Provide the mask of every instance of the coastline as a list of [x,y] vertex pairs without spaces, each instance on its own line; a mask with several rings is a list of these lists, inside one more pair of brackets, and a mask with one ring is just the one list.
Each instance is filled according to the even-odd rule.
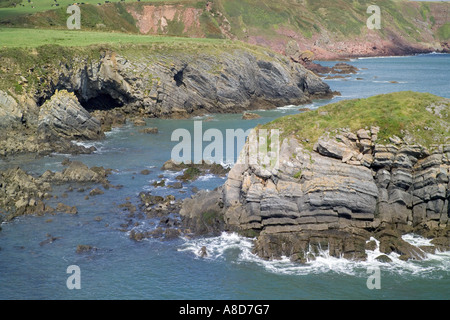
[[[56,205],[58,201],[78,206],[78,214],[74,216],[69,214],[45,215],[41,217],[25,216],[4,224],[0,235],[3,260],[0,264],[6,279],[2,296],[8,298],[54,298],[56,292],[47,288],[62,288],[57,297],[97,299],[101,298],[162,299],[234,298],[241,299],[264,299],[302,297],[306,299],[327,299],[335,297],[330,292],[340,292],[341,299],[353,299],[442,298],[447,296],[448,283],[444,281],[448,272],[448,255],[436,256],[431,254],[423,261],[401,261],[394,251],[388,255],[393,261],[385,262],[370,259],[380,256],[374,251],[367,251],[368,259],[365,263],[321,255],[305,264],[293,263],[288,259],[267,261],[252,254],[252,242],[245,238],[230,235],[215,237],[165,239],[157,236],[137,242],[130,240],[128,232],[118,230],[131,219],[131,227],[137,232],[152,232],[161,224],[166,228],[166,219],[140,217],[138,193],[144,190],[156,196],[167,196],[166,190],[179,198],[190,197],[192,186],[211,190],[225,181],[208,177],[209,181],[198,181],[183,185],[182,189],[166,189],[152,186],[153,182],[163,180],[157,176],[164,173],[170,186],[174,181],[173,174],[158,171],[171,154],[159,143],[170,140],[170,134],[178,125],[166,126],[169,120],[149,119],[146,127],[159,127],[158,135],[143,135],[131,122],[122,128],[115,129],[100,146],[99,151],[91,155],[72,156],[90,166],[99,165],[121,170],[112,174],[109,179],[113,185],[123,184],[125,188],[104,190],[105,194],[84,199],[91,189],[78,193],[77,188],[65,198],[60,197],[67,189],[52,192],[60,198],[50,200]],[[64,291],[65,269],[70,263],[81,266],[83,289],[79,292]],[[226,120],[224,128],[256,126],[258,120],[242,121],[240,115],[218,115],[215,121],[203,123],[209,126],[222,128],[220,120]],[[369,291],[366,287],[367,269],[377,265],[381,270],[382,290]],[[297,114],[297,107],[289,110],[261,111],[261,123],[287,114]],[[63,156],[44,157],[49,169],[60,172]],[[75,253],[79,244],[89,245],[96,249],[82,253]],[[41,172],[43,162],[29,166],[32,172]],[[225,279],[219,289],[213,284],[218,274]],[[181,120],[179,126],[190,128],[193,120]],[[202,258],[197,254],[205,245],[209,256]],[[397,85],[388,85],[377,90],[397,89]],[[11,264],[19,258],[26,260],[27,264]],[[147,176],[140,174],[143,169],[154,171]],[[35,284],[24,281],[34,274]],[[401,84],[398,88],[408,88],[412,82],[408,79],[409,84]],[[274,294],[273,288],[283,288],[281,293]],[[285,282],[301,283],[301,287],[289,285]],[[332,82],[342,88],[347,82]],[[47,233],[57,239],[50,243]],[[381,63],[375,75],[380,75]],[[133,207],[127,201],[138,209],[132,214]],[[342,90],[347,96],[351,91]],[[369,77],[364,77],[370,86]],[[321,290],[324,284],[328,290]],[[395,66],[395,61],[387,65]],[[434,290],[429,290],[431,282]],[[44,240],[47,244],[39,245]]]

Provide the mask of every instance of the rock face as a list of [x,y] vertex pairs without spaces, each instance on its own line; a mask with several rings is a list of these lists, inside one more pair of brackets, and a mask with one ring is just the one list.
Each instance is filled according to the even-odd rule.
[[11,96],[4,92],[0,90],[0,128],[3,130],[19,127],[21,125],[23,114],[16,100],[14,100]]
[[66,148],[65,145],[73,141],[98,140],[104,138],[104,134],[101,128],[101,123],[95,118],[90,115],[79,103],[75,95],[63,90],[55,93],[50,100],[45,103],[40,109],[37,129],[38,141],[42,144],[48,144],[50,148],[58,152],[61,147],[63,152]]
[[75,95],[64,91],[58,91],[40,108],[38,128],[39,139],[44,141],[64,139],[69,140],[97,140],[104,137],[100,127],[100,123],[97,119],[92,117],[79,103]]
[[[434,237],[441,248],[449,249],[450,183],[450,145],[441,145],[428,149],[418,145],[409,145],[398,138],[391,138],[392,144],[384,145],[376,143],[378,128],[374,127],[369,130],[364,129],[354,132],[343,130],[334,137],[323,135],[310,152],[293,137],[285,139],[281,145],[278,167],[267,169],[264,164],[241,163],[233,167],[224,186],[213,192],[186,200],[181,213],[187,226],[195,229],[204,223],[201,218],[205,211],[213,212],[224,221],[225,229],[258,236],[253,250],[260,256],[269,259],[285,256],[297,261],[306,261],[308,254],[327,249],[332,256],[364,260],[366,244],[372,236],[381,241],[380,250],[388,255],[393,250],[406,259],[423,257],[424,252],[400,239],[403,233],[412,232]],[[240,155],[248,160],[249,144]],[[223,229],[223,225],[218,224],[216,230]]]
[[[201,114],[212,113],[241,112],[246,110],[278,107],[290,104],[300,104],[308,102],[312,99],[332,96],[329,86],[302,66],[291,62],[287,58],[264,49],[249,49],[241,45],[225,44],[222,49],[209,45],[190,50],[169,46],[143,46],[136,49],[143,53],[138,55],[125,49],[121,54],[111,50],[93,49],[92,56],[100,57],[89,60],[71,52],[60,52],[63,61],[57,65],[46,65],[39,81],[29,83],[21,96],[10,96],[6,89],[0,88],[0,127],[17,128],[15,133],[0,141],[0,150],[3,155],[19,152],[49,151],[54,145],[61,152],[68,148],[67,141],[100,139],[103,135],[101,131],[117,122],[106,115],[123,120],[127,117],[138,117],[185,118]],[[16,132],[26,132],[27,136],[15,141]],[[32,67],[19,65],[18,69],[23,70]],[[70,59],[64,60],[64,55],[71,55]],[[90,113],[100,118],[91,117]],[[35,69],[41,68],[36,64]]]

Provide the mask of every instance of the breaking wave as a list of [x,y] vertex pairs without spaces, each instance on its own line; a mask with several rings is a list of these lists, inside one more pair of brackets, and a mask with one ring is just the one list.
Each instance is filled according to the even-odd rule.
[[[412,260],[404,261],[400,259],[400,255],[393,253],[387,255],[389,262],[380,261],[376,259],[382,254],[379,248],[379,241],[373,238],[368,241],[374,240],[377,244],[375,250],[366,250],[367,257],[366,261],[355,261],[331,256],[327,250],[322,250],[312,259],[303,264],[293,262],[287,257],[277,260],[268,261],[260,258],[252,252],[254,239],[245,238],[234,233],[224,233],[219,236],[210,238],[190,239],[184,238],[184,243],[178,248],[178,252],[187,252],[193,254],[196,258],[208,261],[225,261],[237,264],[248,264],[260,267],[272,273],[288,275],[306,275],[333,272],[339,274],[367,277],[368,268],[378,267],[385,272],[423,277],[434,277],[437,272],[450,273],[450,252],[426,253],[426,258],[421,261]],[[406,235],[402,238],[411,244],[416,246],[431,245],[430,241],[416,235]],[[202,256],[206,248],[207,256]]]

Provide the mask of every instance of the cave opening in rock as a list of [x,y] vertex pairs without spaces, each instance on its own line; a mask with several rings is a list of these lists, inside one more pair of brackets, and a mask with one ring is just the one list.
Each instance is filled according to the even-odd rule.
[[102,111],[114,109],[120,107],[124,105],[122,101],[118,99],[113,98],[107,93],[100,93],[88,99],[81,98],[77,93],[75,93],[78,97],[80,104],[89,112],[97,110],[102,110]]
[[176,83],[177,86],[179,87],[183,85],[184,85],[183,79],[184,75],[184,70],[185,69],[181,70],[174,75],[174,79]]

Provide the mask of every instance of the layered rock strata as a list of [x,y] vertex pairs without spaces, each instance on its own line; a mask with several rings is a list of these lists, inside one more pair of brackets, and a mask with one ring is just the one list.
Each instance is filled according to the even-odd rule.
[[[278,167],[269,169],[263,164],[239,163],[231,170],[224,186],[212,192],[204,192],[191,199],[186,200],[181,211],[185,226],[195,233],[204,234],[219,230],[237,231],[243,234],[256,236],[254,252],[263,258],[270,259],[286,256],[294,260],[303,262],[321,250],[327,250],[332,256],[356,259],[365,259],[365,252],[371,236],[380,240],[380,250],[385,253],[395,252],[405,259],[421,259],[425,253],[402,240],[401,236],[408,232],[415,232],[434,239],[436,248],[446,250],[450,248],[449,231],[450,201],[450,145],[438,145],[428,148],[418,145],[411,145],[397,137],[392,137],[389,144],[377,143],[378,127],[353,132],[342,130],[333,135],[325,134],[317,141],[312,151],[307,149],[293,136],[282,141]],[[249,144],[240,155],[246,159],[249,155]],[[205,221],[204,216],[214,216],[215,221]]]

